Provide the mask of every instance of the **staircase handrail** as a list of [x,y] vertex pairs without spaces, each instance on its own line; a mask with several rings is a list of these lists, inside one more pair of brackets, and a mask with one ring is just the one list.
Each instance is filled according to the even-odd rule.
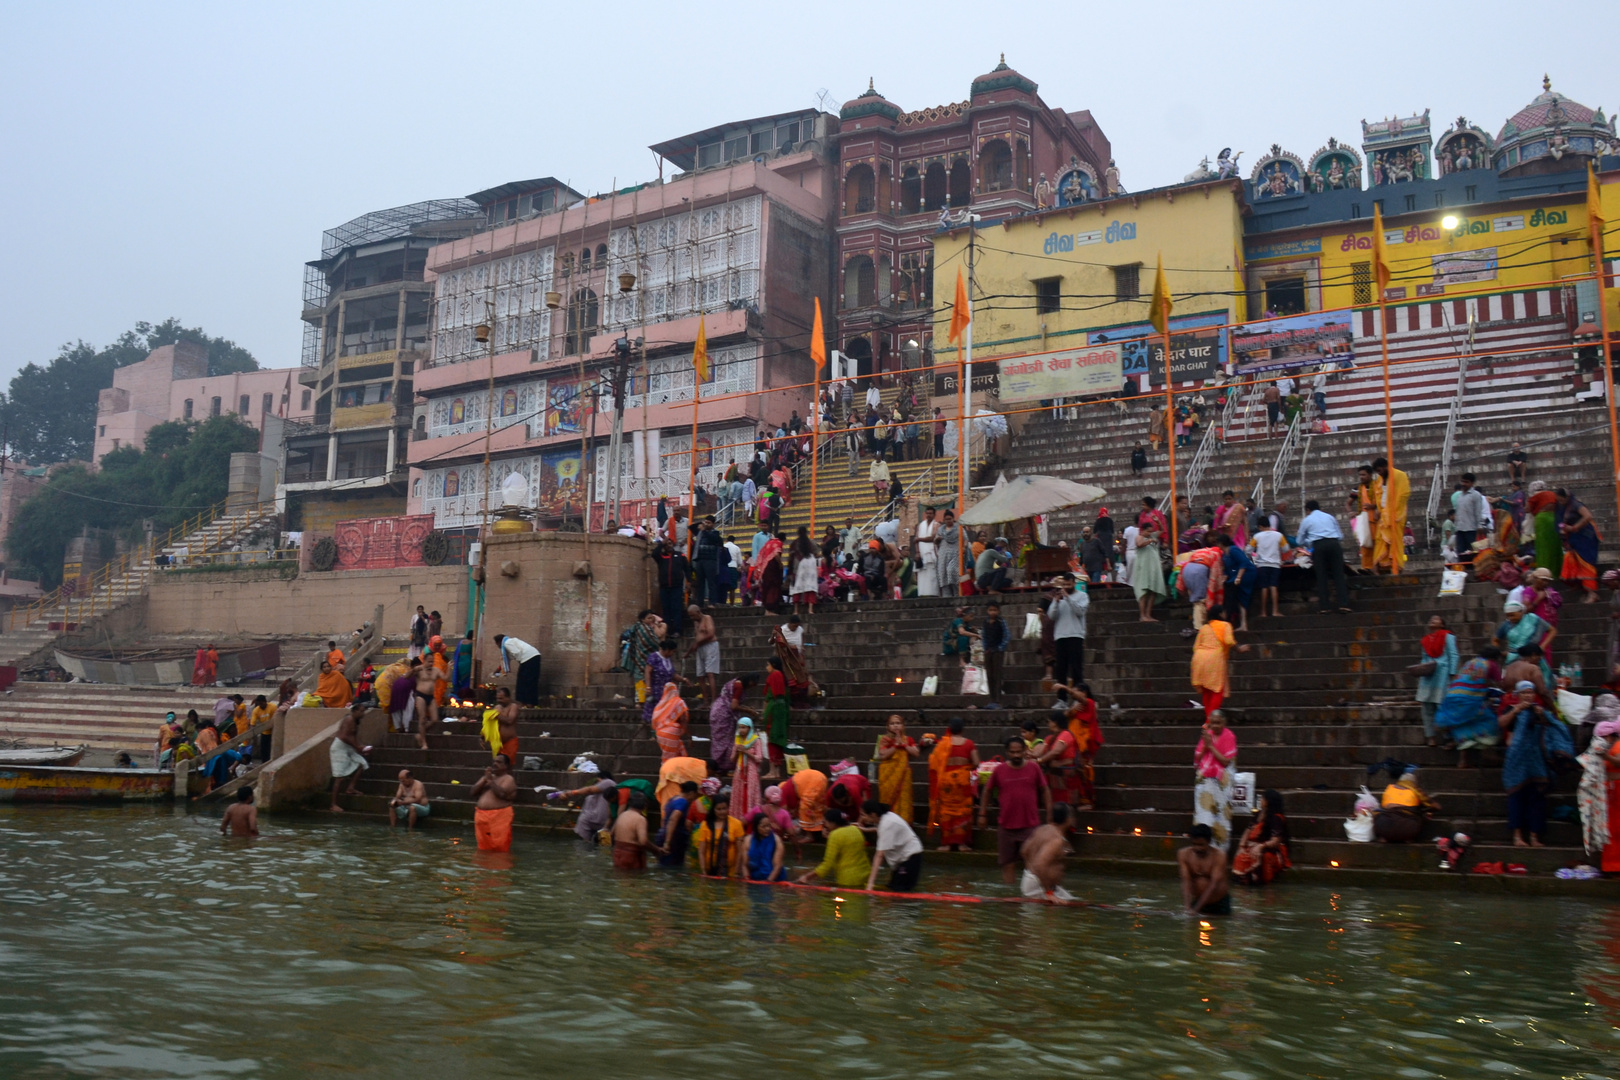
[[[878,511],[874,515],[858,526],[859,533],[863,538],[873,534],[877,525],[887,519],[889,508],[893,505],[892,501]],[[933,466],[929,466],[911,480],[909,490],[914,492],[925,479],[932,485]]]
[[1212,458],[1217,440],[1215,433],[1219,429],[1217,425],[1207,425],[1194,454],[1187,468],[1184,484],[1189,502],[1197,497],[1198,485]]
[[1459,356],[1457,381],[1453,399],[1448,410],[1446,430],[1440,454],[1433,471],[1425,513],[1426,545],[1432,542],[1437,525],[1437,519],[1454,452],[1456,431],[1462,408],[1466,386],[1467,356]]

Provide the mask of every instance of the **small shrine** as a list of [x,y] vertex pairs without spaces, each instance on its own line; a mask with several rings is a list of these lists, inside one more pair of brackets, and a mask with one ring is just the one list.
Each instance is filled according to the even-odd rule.
[[1372,123],[1362,120],[1362,149],[1367,159],[1372,187],[1434,178],[1431,163],[1432,143],[1429,109],[1419,115],[1391,118]]
[[1438,176],[1490,167],[1493,140],[1483,129],[1469,123],[1466,117],[1459,116],[1456,121],[1440,138],[1435,146],[1435,158]]
[[1311,191],[1316,193],[1335,190],[1357,190],[1361,188],[1363,162],[1359,154],[1351,147],[1341,143],[1335,138],[1330,137],[1325,146],[1321,147],[1310,159],[1307,181]]
[[1306,192],[1305,164],[1297,155],[1283,150],[1278,144],[1272,144],[1268,153],[1259,159],[1251,172],[1249,180],[1253,198],[1258,201],[1302,194]]

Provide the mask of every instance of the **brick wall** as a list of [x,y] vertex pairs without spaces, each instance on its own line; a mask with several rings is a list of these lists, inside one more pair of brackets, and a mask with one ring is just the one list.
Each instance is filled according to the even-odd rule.
[[378,571],[310,572],[287,581],[276,574],[160,574],[150,590],[145,629],[149,634],[288,635],[298,634],[327,635],[347,634],[372,618],[376,604],[385,605],[384,630],[390,637],[405,638],[410,615],[417,604],[442,613],[447,629],[464,626],[467,590],[465,566],[443,566]]

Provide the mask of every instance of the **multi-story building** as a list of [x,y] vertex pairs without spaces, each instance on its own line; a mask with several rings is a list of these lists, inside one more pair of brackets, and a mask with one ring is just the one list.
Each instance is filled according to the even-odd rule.
[[[814,298],[830,299],[837,118],[808,109],[721,125],[651,147],[678,174],[586,199],[549,179],[504,185],[471,197],[484,213],[479,232],[432,248],[426,269],[435,289],[432,358],[413,378],[421,419],[410,444],[411,512],[431,512],[440,530],[476,529],[512,474],[522,477],[543,521],[578,520],[589,480],[591,502],[599,507],[612,491],[606,443],[614,423],[613,373],[626,374],[617,506],[604,513],[640,517],[658,497],[688,493],[695,461],[698,485],[710,489],[730,461],[748,456],[761,423],[807,414],[813,375],[808,353]],[[711,362],[708,380],[694,387],[693,350],[701,322]],[[657,446],[652,476],[637,475],[632,447]]]
[[144,447],[146,435],[157,424],[173,421],[192,421],[233,414],[263,433],[269,418],[301,420],[310,416],[310,391],[297,386],[300,369],[266,369],[209,376],[207,347],[188,341],[155,348],[146,359],[114,370],[112,387],[99,391],[93,459],[98,464],[107,453],[121,447]]
[[447,237],[465,235],[484,223],[485,208],[467,199],[448,199],[423,202],[365,214],[323,234],[321,257],[306,264],[303,317],[305,324],[298,412],[310,415],[310,422],[287,425],[282,495],[292,529],[326,531],[339,519],[400,514],[406,506],[405,453],[412,416],[413,375],[428,356],[433,284],[423,278],[429,248]]
[[1034,82],[1006,65],[1004,56],[995,69],[973,80],[967,100],[906,113],[870,86],[866,93],[844,105],[840,114],[839,296],[839,346],[857,374],[927,366],[932,330],[934,261],[933,236],[944,220],[964,221],[971,213],[987,223],[1036,210],[1092,202],[1120,189],[1109,142],[1088,111],[1067,112],[1044,104]]

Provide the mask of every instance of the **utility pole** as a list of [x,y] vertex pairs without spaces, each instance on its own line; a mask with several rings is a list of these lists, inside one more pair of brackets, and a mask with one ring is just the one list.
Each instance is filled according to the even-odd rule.
[[612,505],[612,520],[619,521],[621,494],[621,454],[624,418],[626,407],[626,393],[631,364],[636,352],[641,348],[641,338],[632,344],[627,332],[614,342],[615,356],[610,373],[610,391],[613,397],[614,411],[609,447],[607,504]]

